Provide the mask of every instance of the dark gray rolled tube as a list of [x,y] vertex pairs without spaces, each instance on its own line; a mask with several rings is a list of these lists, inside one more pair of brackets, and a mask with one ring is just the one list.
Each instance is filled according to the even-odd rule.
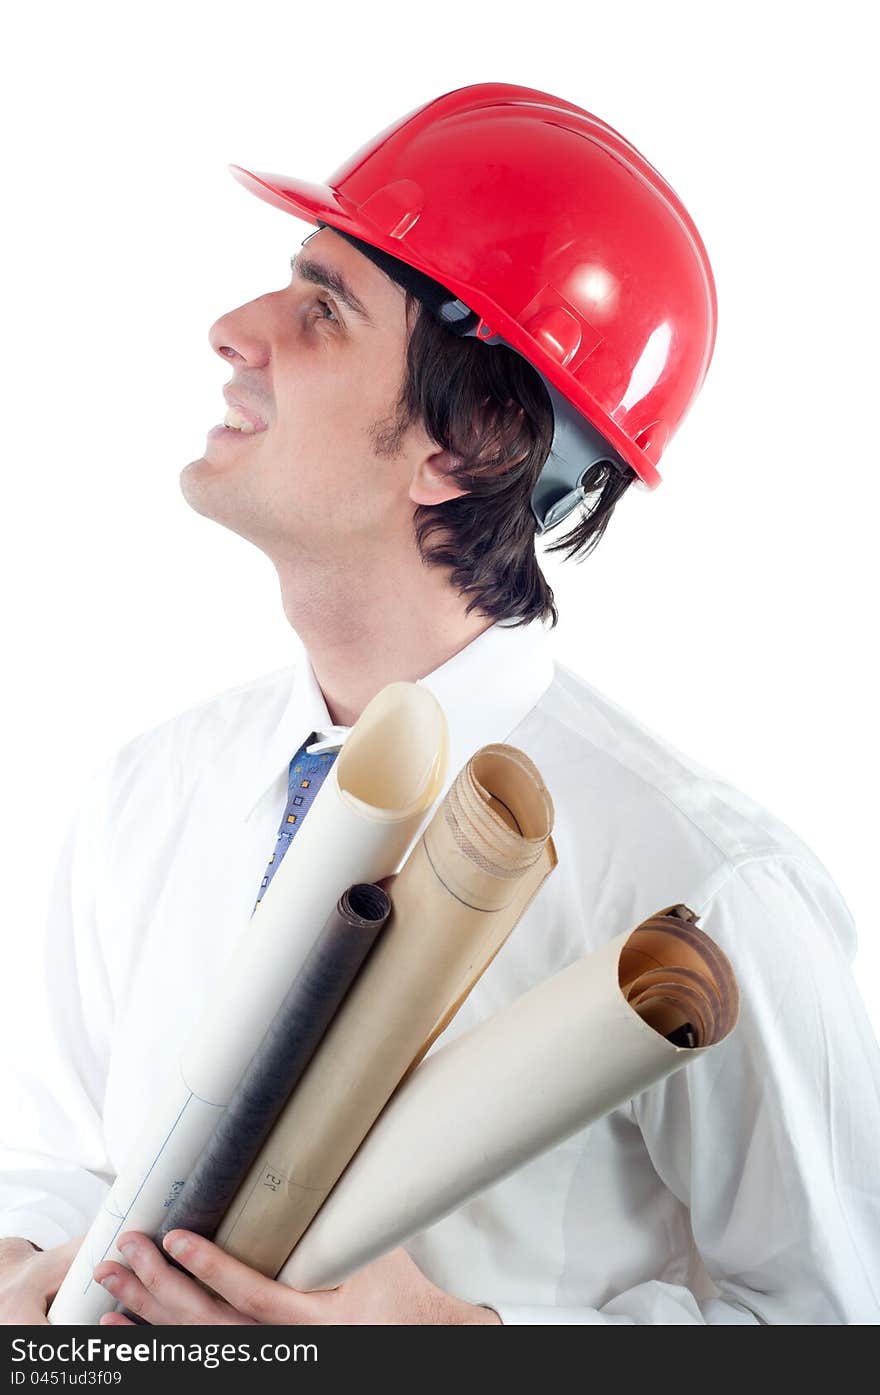
[[354,884],[343,893],[287,993],[196,1164],[171,1206],[155,1236],[157,1242],[172,1229],[183,1228],[211,1239],[288,1098],[298,1082],[390,914],[391,901],[384,887],[393,877],[376,884]]

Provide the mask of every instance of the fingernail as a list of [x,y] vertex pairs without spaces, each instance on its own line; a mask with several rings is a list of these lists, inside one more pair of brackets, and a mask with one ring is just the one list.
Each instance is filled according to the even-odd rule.
[[189,1243],[186,1237],[176,1235],[173,1239],[165,1238],[165,1248],[173,1257],[180,1257],[189,1249]]
[[108,1275],[100,1281],[101,1285],[111,1292],[114,1292],[117,1282],[117,1277],[113,1275]]
[[121,1244],[118,1248],[120,1253],[127,1258],[135,1252],[136,1247],[134,1241],[128,1241]]

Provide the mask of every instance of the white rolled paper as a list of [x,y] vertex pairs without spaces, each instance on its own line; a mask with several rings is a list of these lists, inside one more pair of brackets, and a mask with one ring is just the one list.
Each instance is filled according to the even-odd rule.
[[[681,904],[664,910],[543,982],[465,1034],[426,1058],[392,1097],[338,1183],[277,1276],[300,1291],[329,1288],[439,1220],[521,1166],[713,1047],[733,1029],[738,1015],[738,992],[731,965],[712,940],[694,925],[694,913]],[[675,1045],[666,1032],[695,1044]]]
[[124,1229],[153,1234],[181,1188],[313,944],[343,891],[355,882],[371,883],[394,873],[443,786],[447,767],[448,733],[445,715],[428,687],[397,681],[380,690],[360,715],[228,961],[209,1004],[184,1046],[174,1075],[157,1094],[124,1165],[73,1262],[47,1315],[51,1324],[95,1324],[116,1305],[113,1297],[92,1278],[94,1266],[106,1258],[125,1264],[114,1242]]

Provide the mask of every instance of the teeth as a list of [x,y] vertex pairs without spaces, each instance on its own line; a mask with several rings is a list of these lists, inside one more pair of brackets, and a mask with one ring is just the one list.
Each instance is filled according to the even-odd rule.
[[252,423],[245,418],[237,408],[230,406],[227,410],[224,420],[224,425],[230,428],[238,430],[245,434],[253,434],[256,429]]

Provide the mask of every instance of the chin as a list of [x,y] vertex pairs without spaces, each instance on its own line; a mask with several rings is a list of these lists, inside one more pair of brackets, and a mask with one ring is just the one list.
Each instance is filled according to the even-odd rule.
[[210,492],[207,486],[208,482],[206,478],[212,468],[210,463],[203,457],[188,463],[180,472],[179,483],[182,494],[188,504],[199,513],[208,512],[205,507]]
[[225,472],[203,456],[187,464],[180,473],[179,482],[182,495],[193,510],[202,515],[229,526],[234,526],[233,515],[242,512],[240,494],[224,477]]
[[278,529],[273,527],[274,519],[271,506],[250,494],[232,479],[227,472],[217,468],[210,459],[200,458],[189,463],[180,473],[179,480],[181,492],[186,502],[196,513],[217,523],[264,550],[270,545]]

